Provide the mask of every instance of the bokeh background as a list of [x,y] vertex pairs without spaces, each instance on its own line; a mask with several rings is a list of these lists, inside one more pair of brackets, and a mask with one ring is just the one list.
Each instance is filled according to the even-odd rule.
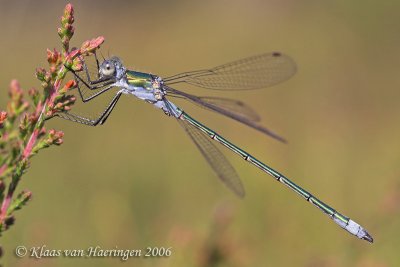
[[[34,158],[28,173],[23,178],[20,189],[31,189],[34,198],[29,205],[16,214],[16,224],[0,238],[5,254],[2,259],[5,266],[117,266],[124,263],[117,258],[70,258],[60,257],[35,260],[31,258],[16,259],[13,251],[18,244],[29,247],[46,245],[50,249],[85,249],[91,246],[99,246],[104,249],[145,249],[149,247],[172,247],[172,256],[160,258],[131,258],[125,265],[148,266],[399,266],[400,228],[400,104],[400,38],[399,1],[239,1],[74,1],[76,33],[72,41],[77,47],[86,39],[104,35],[103,55],[119,55],[128,67],[165,76],[184,71],[213,66],[263,52],[280,51],[290,55],[298,65],[298,73],[287,82],[268,89],[243,92],[221,92],[222,96],[240,99],[251,104],[263,118],[263,123],[289,140],[286,146],[235,122],[186,103],[178,101],[189,113],[271,166],[280,171],[368,229],[376,241],[372,245],[357,239],[339,228],[319,211],[260,171],[221,147],[242,178],[248,194],[243,200],[237,198],[220,183],[190,140],[176,122],[154,108],[131,97],[124,97],[104,126],[92,128],[60,120],[49,121],[48,126],[66,132],[63,146],[44,151]],[[60,48],[56,30],[66,1],[21,1],[0,1],[1,34],[0,41],[0,105],[5,108],[8,86],[11,79],[17,78],[25,89],[41,86],[34,76],[35,67],[46,66],[45,48]],[[207,90],[187,88],[190,92],[202,95],[217,95]]]

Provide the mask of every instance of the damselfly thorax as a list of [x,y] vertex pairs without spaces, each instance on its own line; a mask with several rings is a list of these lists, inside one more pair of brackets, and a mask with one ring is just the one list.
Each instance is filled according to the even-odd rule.
[[126,78],[127,82],[130,86],[130,88],[133,88],[133,94],[135,94],[135,91],[139,91],[142,89],[146,90],[152,93],[154,97],[157,101],[159,101],[163,100],[166,93],[163,87],[163,81],[161,77],[152,74],[135,71],[128,70],[127,72],[126,70]]
[[127,94],[132,95],[155,106],[155,107],[163,110],[165,114],[169,115],[173,114],[177,114],[175,105],[171,113],[171,108],[167,106],[165,102],[169,100],[165,100],[166,91],[163,86],[163,81],[159,76],[147,73],[131,70],[127,70],[123,65],[121,61],[118,57],[113,57],[103,61],[99,66],[98,72],[99,80],[108,80],[112,83],[109,84],[110,87],[117,87],[121,88],[120,92],[123,94]]

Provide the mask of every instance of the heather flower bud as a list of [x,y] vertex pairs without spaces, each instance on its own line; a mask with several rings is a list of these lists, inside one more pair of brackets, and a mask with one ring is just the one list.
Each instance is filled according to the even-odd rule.
[[29,118],[27,114],[24,114],[24,115],[20,121],[19,128],[20,135],[22,138],[25,137],[28,132],[29,128],[29,124],[30,122]]
[[75,71],[81,71],[82,69],[83,63],[82,65],[82,60],[80,57],[81,52],[80,49],[75,49],[68,53],[64,62],[64,64],[66,67],[66,68],[70,70],[71,69]]
[[0,128],[2,128],[5,121],[6,121],[7,117],[7,112],[3,111],[1,111],[0,114]]
[[19,193],[13,202],[10,206],[8,212],[10,214],[14,213],[13,212],[22,208],[22,206],[26,205],[28,201],[32,198],[32,193],[29,191],[25,190],[20,193]]
[[23,94],[22,88],[20,86],[19,82],[16,80],[12,80],[10,84],[9,95],[12,101],[18,102],[22,100]]
[[77,57],[73,60],[72,67],[71,67],[74,71],[78,71],[77,72],[82,70],[83,68],[83,63],[81,58]]
[[76,99],[76,97],[72,95],[68,95],[62,94],[64,95],[57,95],[54,102],[55,103],[51,108],[52,114],[59,112],[67,111],[71,109],[70,107],[75,103]]
[[102,36],[100,36],[91,40],[85,41],[82,45],[80,50],[83,55],[88,55],[93,52],[100,47],[100,46],[104,41],[104,37]]
[[32,89],[29,89],[28,94],[31,98],[35,106],[37,105],[40,99],[39,91],[34,88],[30,88]]
[[29,201],[32,197],[32,192],[25,190],[21,192],[17,197],[17,199],[20,199],[22,203],[22,204],[26,204],[28,200]]
[[63,16],[61,18],[61,26],[58,30],[58,35],[60,36],[63,46],[63,52],[65,53],[68,51],[69,47],[69,42],[72,37],[74,33],[74,26],[73,28],[72,24],[74,21],[73,13],[75,13],[71,4],[67,4],[67,6],[65,7]]
[[32,125],[36,123],[38,119],[39,115],[38,117],[38,114],[34,113],[30,114],[28,116],[29,123]]
[[74,14],[74,10],[72,5],[70,4],[71,3],[67,4],[64,10],[64,14],[62,18],[62,23],[73,23],[74,19],[73,14]]
[[73,50],[68,54],[68,58],[73,59],[79,55],[80,54],[80,50],[79,49],[75,49]]
[[55,49],[52,51],[48,49],[47,50],[47,61],[48,61],[50,66],[52,66],[56,67],[60,65],[61,61],[61,54]]
[[61,131],[57,131],[53,129],[52,128],[49,132],[47,142],[49,144],[61,145],[63,143],[63,139],[64,133]]
[[37,143],[35,147],[33,148],[32,153],[35,154],[40,150],[46,148],[50,147],[52,145],[60,145],[63,143],[63,139],[64,133],[61,131],[57,131],[53,129],[51,130],[49,130],[46,137],[42,139],[41,140],[41,141]]
[[29,107],[29,103],[27,101],[23,100],[23,91],[18,81],[14,80],[12,80],[10,85],[9,94],[9,95],[11,99],[8,104],[8,112],[10,117],[13,118],[17,116],[27,109]]
[[69,90],[74,88],[76,87],[76,83],[75,80],[69,80],[64,86],[64,87],[59,90],[59,94],[64,94],[69,91]]
[[50,73],[45,70],[46,69],[41,68],[37,68],[36,71],[36,77],[42,82],[41,86],[45,88],[48,87],[51,81],[51,77]]
[[47,82],[46,79],[46,73],[47,73],[45,69],[43,68],[37,68],[36,70],[36,74],[35,72],[37,79],[38,79],[43,82]]

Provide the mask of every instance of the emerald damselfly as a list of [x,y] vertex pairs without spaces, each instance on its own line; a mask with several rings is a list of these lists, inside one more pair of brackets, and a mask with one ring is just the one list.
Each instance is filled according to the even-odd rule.
[[105,59],[100,63],[96,55],[97,72],[95,80],[91,76],[84,58],[82,73],[69,69],[74,74],[80,96],[83,102],[90,101],[114,88],[119,89],[97,118],[90,118],[68,112],[55,113],[55,116],[83,124],[93,126],[104,124],[123,94],[132,95],[151,104],[160,109],[167,115],[176,119],[185,130],[222,182],[237,195],[243,197],[245,193],[241,180],[232,166],[220,151],[211,141],[214,140],[240,156],[246,161],[257,167],[294,191],[325,213],[339,226],[357,237],[373,243],[373,239],[362,226],[337,211],[317,198],[311,193],[299,186],[277,171],[268,166],[212,130],[193,118],[169,100],[169,97],[176,97],[188,100],[207,109],[229,117],[276,139],[285,142],[283,138],[258,123],[259,117],[250,107],[240,101],[225,98],[211,97],[200,97],[172,88],[172,85],[184,83],[205,88],[219,90],[242,90],[264,88],[277,84],[293,76],[296,71],[296,65],[290,57],[278,52],[273,52],[254,56],[208,69],[186,72],[164,78],[152,74],[135,71],[125,68],[121,60],[117,57]]

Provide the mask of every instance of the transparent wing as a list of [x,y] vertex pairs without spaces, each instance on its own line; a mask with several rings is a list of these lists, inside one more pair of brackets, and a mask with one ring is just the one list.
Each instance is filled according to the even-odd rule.
[[240,197],[244,197],[245,191],[242,183],[238,175],[235,170],[229,162],[225,157],[219,150],[211,141],[210,137],[185,121],[181,120],[177,120],[180,124],[185,130],[196,145],[208,163],[215,172],[220,180],[231,190]]
[[279,141],[286,143],[286,140],[277,134],[270,130],[262,126],[257,123],[260,119],[258,115],[251,108],[240,101],[236,100],[223,98],[205,97],[200,97],[196,96],[165,86],[168,95],[173,96],[180,96],[202,107],[216,112],[220,114],[235,120],[246,125],[263,133]]
[[180,91],[170,87],[165,87],[168,96],[178,97],[180,96],[204,108],[208,109],[212,109],[212,107],[218,107],[222,110],[226,111],[230,113],[235,114],[235,116],[241,117],[248,120],[255,121],[260,121],[260,116],[249,106],[243,102],[235,99],[224,98],[220,97],[196,96]]
[[186,83],[205,88],[219,90],[244,90],[264,88],[275,85],[288,79],[296,73],[296,64],[289,56],[276,52],[272,52],[243,59],[229,63],[209,69],[182,73],[164,79],[165,84],[168,85],[179,83]]

